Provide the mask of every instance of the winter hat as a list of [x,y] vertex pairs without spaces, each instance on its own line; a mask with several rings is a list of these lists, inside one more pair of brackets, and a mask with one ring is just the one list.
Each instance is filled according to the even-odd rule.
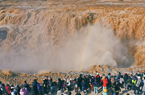
[[70,82],[72,79],[73,78],[70,78]]

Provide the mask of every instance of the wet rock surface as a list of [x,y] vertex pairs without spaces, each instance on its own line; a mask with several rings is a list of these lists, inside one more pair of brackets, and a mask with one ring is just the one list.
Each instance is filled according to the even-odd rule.
[[[17,84],[21,85],[23,84],[25,80],[30,84],[32,84],[32,83],[34,79],[38,79],[38,82],[43,83],[43,78],[44,80],[45,76],[52,77],[53,79],[53,81],[57,81],[58,77],[59,78],[63,79],[68,77],[68,76],[73,79],[78,78],[80,74],[87,76],[89,75],[94,76],[98,73],[101,75],[105,74],[106,76],[109,73],[113,74],[112,75],[116,74],[117,76],[118,72],[121,72],[123,74],[127,73],[128,74],[136,74],[137,71],[140,71],[140,73],[145,72],[145,69],[140,67],[123,68],[119,68],[111,66],[105,65],[103,66],[99,65],[95,65],[97,66],[93,66],[89,69],[85,71],[78,71],[62,72],[47,72],[39,74],[34,74],[18,73],[20,74],[12,72],[8,70],[4,70],[0,71],[0,79],[3,83],[7,84],[7,83],[12,85],[13,84]],[[108,69],[105,68],[107,67]],[[100,69],[101,67],[101,71]]]

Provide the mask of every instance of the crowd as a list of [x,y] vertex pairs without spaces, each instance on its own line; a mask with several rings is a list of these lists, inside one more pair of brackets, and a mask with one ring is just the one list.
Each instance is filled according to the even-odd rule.
[[[135,74],[126,74],[128,73],[122,74],[120,73],[111,75],[111,73],[108,73],[108,75],[103,74],[105,75],[100,76],[97,72],[95,76],[88,75],[84,75],[80,74],[79,78],[73,79],[69,77],[62,79],[58,78],[58,81],[53,81],[51,77],[47,77],[47,75],[43,81],[43,85],[40,85],[40,83],[36,81],[38,80],[36,79],[35,78],[32,84],[32,88],[25,80],[24,83],[21,87],[18,85],[15,86],[13,85],[10,86],[9,84],[4,85],[4,84],[0,82],[0,95],[30,95],[32,91],[36,95],[42,95],[46,94],[57,95],[63,95],[63,93],[67,91],[68,93],[68,95],[71,95],[71,91],[75,90],[76,95],[81,95],[80,92],[85,93],[92,93],[96,94],[98,93],[102,93],[102,95],[119,95],[119,92],[120,94],[122,88],[126,89],[127,90],[133,90],[135,95],[137,95],[141,93],[143,93],[145,94],[145,73],[139,73],[139,71]],[[128,93],[127,95],[129,95]]]

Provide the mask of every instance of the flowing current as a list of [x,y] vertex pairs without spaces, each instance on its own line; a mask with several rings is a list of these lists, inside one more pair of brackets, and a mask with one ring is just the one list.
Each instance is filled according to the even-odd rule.
[[[12,8],[1,9],[0,20],[0,69],[8,69],[17,72],[36,73],[42,70],[51,71],[66,71],[81,70],[86,69],[93,65],[98,65],[96,64],[104,65],[106,64],[121,67],[129,67],[132,63],[132,57],[129,56],[128,51],[126,44],[121,41],[120,38],[116,37],[112,29],[112,28],[108,22],[102,24],[98,22],[92,23],[95,16],[88,11],[87,10],[80,13],[76,11],[76,12],[71,9],[64,10],[66,6],[58,6],[45,7],[50,4],[46,4],[40,7],[36,6],[32,3],[31,7],[28,3],[24,2],[19,5],[12,5],[11,4]],[[102,17],[102,21],[108,21]]]

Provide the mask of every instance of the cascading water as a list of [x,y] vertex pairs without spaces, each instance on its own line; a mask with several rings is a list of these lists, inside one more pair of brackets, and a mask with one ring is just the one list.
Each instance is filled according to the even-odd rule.
[[[56,3],[51,2],[47,3],[34,2],[29,4],[26,2],[24,2],[19,5],[17,4],[10,7],[4,8],[6,9],[1,9],[0,14],[0,69],[9,69],[16,72],[21,72],[34,73],[38,72],[42,70],[57,71],[63,71],[80,70],[85,69],[93,65],[99,64],[104,65],[106,64],[121,67],[127,67],[133,64],[132,55],[129,55],[129,51],[126,43],[123,42],[118,36],[120,36],[113,28],[109,20],[113,18],[108,18],[99,16],[98,10],[93,10],[91,11],[86,8],[79,9],[76,4],[72,4],[72,6],[65,5],[66,1],[61,7],[60,2]],[[102,9],[100,9],[100,14],[102,11],[102,16],[107,14],[103,14]]]

